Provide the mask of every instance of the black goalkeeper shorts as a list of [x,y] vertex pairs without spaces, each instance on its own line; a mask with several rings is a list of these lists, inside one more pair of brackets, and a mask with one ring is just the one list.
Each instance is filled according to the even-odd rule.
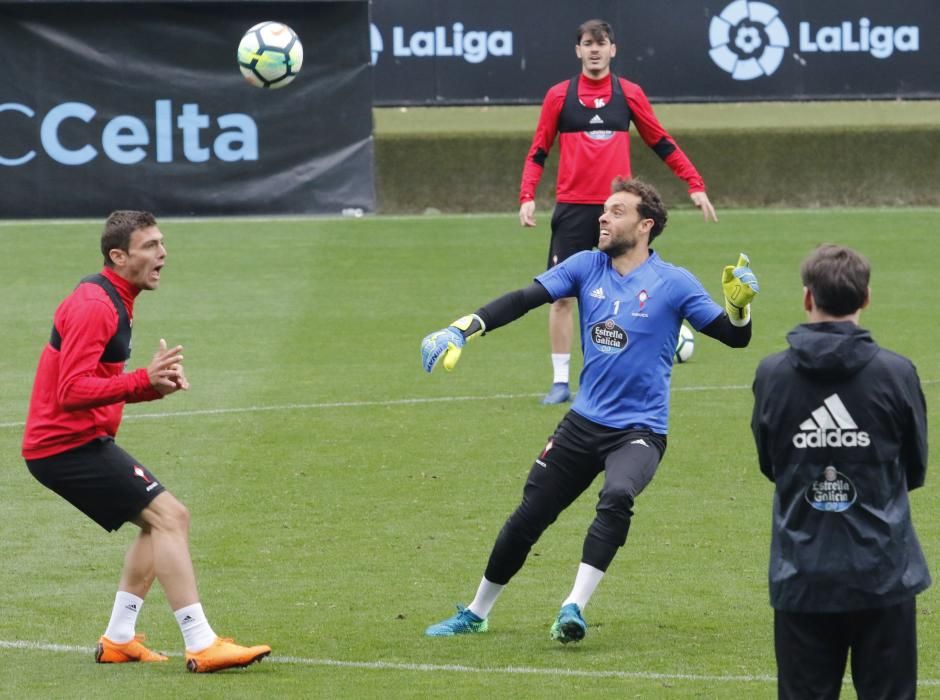
[[108,531],[114,531],[141,513],[155,497],[165,490],[152,473],[116,444],[112,438],[97,438],[83,446],[42,459],[25,460],[30,472],[42,484],[62,497]]

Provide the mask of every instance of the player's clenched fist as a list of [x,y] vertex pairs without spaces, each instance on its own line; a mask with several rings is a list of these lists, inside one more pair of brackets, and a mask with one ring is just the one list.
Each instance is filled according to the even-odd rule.
[[737,326],[746,325],[750,319],[750,303],[760,290],[757,278],[750,268],[750,260],[746,254],[740,253],[736,266],[728,265],[723,269],[722,278],[722,286],[725,299],[725,308],[732,323]]
[[443,361],[444,370],[450,371],[454,368],[459,360],[463,347],[467,341],[485,332],[485,325],[480,317],[474,314],[459,318],[446,328],[430,334],[423,339],[421,345],[422,366],[426,372],[430,373],[439,362]]
[[426,372],[432,372],[435,366],[443,359],[445,369],[449,371],[453,369],[459,359],[465,340],[460,332],[453,327],[449,327],[430,334],[423,339],[421,346],[422,364]]

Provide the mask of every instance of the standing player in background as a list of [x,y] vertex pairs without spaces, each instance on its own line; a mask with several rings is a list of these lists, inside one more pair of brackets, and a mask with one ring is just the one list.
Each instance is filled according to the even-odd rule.
[[474,600],[455,615],[426,629],[430,637],[486,632],[488,615],[506,584],[521,569],[530,550],[547,527],[603,473],[604,479],[593,521],[586,535],[574,585],[551,628],[551,637],[563,643],[582,640],[588,627],[582,613],[629,531],[635,499],[654,476],[666,448],[670,375],[679,328],[684,318],[703,333],[733,347],[745,347],[751,338],[750,303],[759,287],[743,253],[736,266],[727,266],[722,274],[725,310],[711,299],[698,280],[687,271],[665,262],[648,246],[665,227],[668,213],[654,188],[635,180],[616,180],[599,221],[599,250],[581,252],[537,277],[530,286],[503,296],[424,339],[421,349],[424,367],[429,373],[440,360],[446,370],[453,369],[467,340],[512,322],[530,310],[563,297],[578,297],[585,359],[580,389],[572,406],[531,467],[520,504],[499,532]]
[[[576,53],[582,64],[581,74],[551,87],[545,96],[531,147],[526,158],[521,181],[519,219],[523,227],[535,227],[535,194],[550,150],[557,135],[560,149],[555,206],[551,222],[552,231],[547,267],[551,268],[578,252],[591,249],[599,243],[597,222],[614,179],[631,177],[629,127],[632,120],[642,138],[687,186],[692,200],[702,211],[706,221],[717,221],[715,210],[706,194],[704,182],[692,163],[658,121],[641,86],[611,74],[610,63],[616,52],[613,30],[607,22],[594,18],[582,24],[577,30]],[[569,371],[573,329],[573,304],[571,298],[560,298],[553,302],[549,312],[549,329],[553,370],[553,385],[541,403],[556,404],[570,400]]]
[[97,663],[155,662],[168,660],[145,647],[136,633],[136,619],[155,578],[160,581],[184,637],[186,666],[192,672],[211,672],[258,662],[272,651],[268,645],[244,647],[215,635],[200,604],[189,547],[189,512],[147,468],[114,443],[125,403],[156,400],[189,387],[182,365],[181,345],[168,349],[164,340],[146,368],[124,372],[130,355],[134,300],[142,290],[157,290],[166,258],[164,239],[153,216],[147,212],[117,211],[109,215],[100,242],[105,265],[100,273],[84,278],[55,311],[51,337],[40,357],[26,423],[22,452],[32,476],[110,532],[130,521],[141,529],[127,552],[109,624],[97,644]]
[[843,246],[822,245],[802,263],[803,305],[809,321],[788,333],[789,349],[764,359],[758,367],[753,387],[755,399],[752,422],[761,472],[775,484],[769,575],[778,676],[778,696],[783,700],[838,699],[850,649],[852,678],[859,699],[906,700],[916,696],[917,660],[915,596],[932,583],[912,522],[908,491],[923,486],[927,463],[926,405],[916,370],[908,359],[880,347],[867,331],[858,326],[861,310],[870,304],[870,264],[861,254]]

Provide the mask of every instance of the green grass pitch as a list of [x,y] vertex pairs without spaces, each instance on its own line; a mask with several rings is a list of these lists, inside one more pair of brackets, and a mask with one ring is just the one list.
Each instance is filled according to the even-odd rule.
[[[940,118],[940,100],[920,100],[894,101],[879,101],[714,103],[698,104],[655,104],[656,115],[668,129],[677,133],[698,130],[791,128],[798,123],[815,128],[869,127],[894,128],[936,124]],[[424,107],[379,108],[374,110],[375,131],[379,135],[412,133],[495,132],[532,132],[538,119],[540,105],[526,106]]]
[[[180,634],[157,585],[139,620],[154,648],[176,654],[168,665],[97,666],[90,651],[107,622],[123,554],[134,528],[109,536],[33,480],[18,455],[33,370],[56,304],[82,275],[97,270],[100,223],[0,223],[0,322],[5,340],[0,368],[0,679],[0,698],[506,697],[773,698],[776,692],[766,573],[772,487],[758,472],[748,425],[754,367],[762,356],[782,348],[787,330],[803,320],[798,264],[815,244],[830,240],[855,246],[873,260],[873,302],[862,321],[881,343],[914,359],[923,380],[935,436],[940,364],[938,210],[823,211],[720,211],[721,224],[706,226],[695,212],[677,212],[656,247],[666,259],[691,269],[718,299],[720,269],[746,250],[761,283],[751,347],[736,352],[700,336],[692,362],[674,369],[670,445],[659,474],[638,500],[631,536],[585,613],[590,627],[584,643],[563,647],[549,640],[548,629],[572,582],[598,486],[592,487],[544,536],[491,615],[489,633],[472,638],[427,639],[422,630],[471,598],[497,531],[517,502],[528,468],[565,409],[537,404],[550,379],[545,308],[469,345],[455,373],[426,376],[419,366],[419,339],[505,291],[523,286],[543,267],[548,215],[535,230],[520,230],[515,216],[287,220],[161,221],[170,254],[160,290],[138,298],[132,366],[144,365],[161,337],[183,344],[192,390],[159,402],[129,406],[119,440],[163,481],[193,512],[192,547],[204,605],[214,629],[246,643],[271,643],[273,658],[249,669],[202,678],[184,672]],[[921,689],[925,697],[940,693],[940,599],[936,586],[918,598]],[[912,495],[915,523],[935,575],[940,572],[940,482],[929,472],[926,487]]]

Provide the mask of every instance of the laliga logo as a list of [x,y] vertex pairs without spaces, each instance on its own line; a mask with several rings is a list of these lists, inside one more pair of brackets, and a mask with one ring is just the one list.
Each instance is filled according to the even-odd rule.
[[789,45],[789,35],[775,7],[762,2],[750,2],[746,0],[734,0],[717,16],[713,17],[709,27],[710,55],[714,63],[736,80],[749,80],[774,73],[782,62],[784,51]]
[[[400,58],[461,57],[467,62],[476,64],[481,63],[491,56],[513,56],[513,31],[466,31],[463,22],[453,22],[452,27],[437,26],[430,30],[418,30],[407,36],[402,26],[392,26],[392,56]],[[376,65],[380,55],[386,49],[381,32],[375,24],[370,24],[370,38],[372,65]]]
[[[736,80],[748,80],[773,74],[781,64],[785,50],[790,44],[789,35],[775,7],[763,2],[744,0],[736,0],[725,7],[719,15],[712,18],[709,28],[710,55],[714,63]],[[843,21],[838,24],[814,29],[809,21],[799,21],[799,54],[864,52],[877,59],[886,59],[896,52],[918,52],[920,47],[919,27],[915,25],[893,26],[874,26],[866,16],[856,21]],[[807,62],[799,55],[793,55],[804,67]]]

